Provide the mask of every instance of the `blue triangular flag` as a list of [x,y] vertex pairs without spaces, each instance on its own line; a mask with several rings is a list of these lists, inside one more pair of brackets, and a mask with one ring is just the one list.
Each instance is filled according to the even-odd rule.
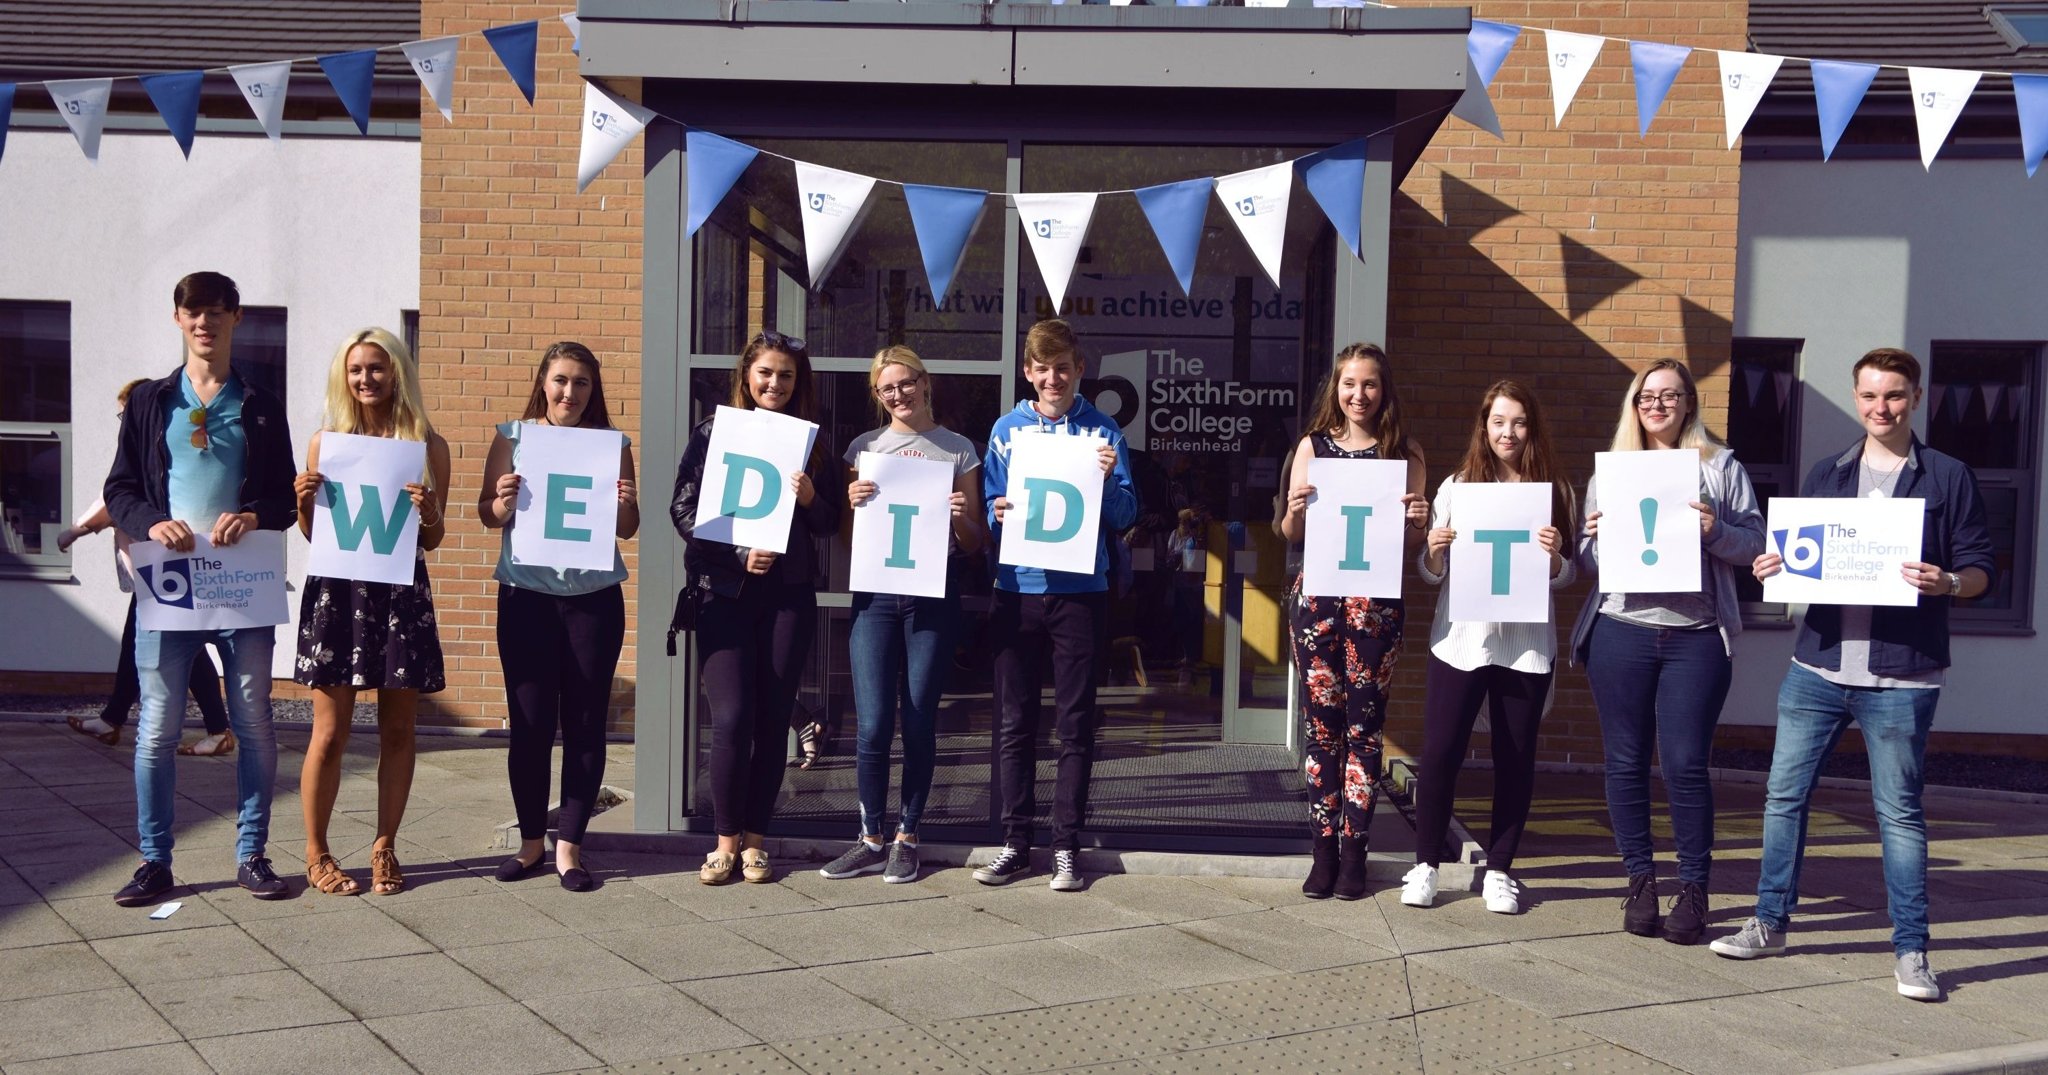
[[1631,40],[1629,44],[1638,111],[1639,137],[1645,135],[1691,49],[1686,46]]
[[953,277],[963,260],[970,237],[984,214],[988,200],[988,191],[905,183],[903,189],[935,304],[942,302]]
[[1810,64],[1821,133],[1824,160],[1830,159],[1833,151],[1879,69],[1877,65],[1837,61],[1811,60]]
[[689,129],[686,134],[687,178],[689,200],[686,235],[693,236],[716,208],[759,151],[755,148],[706,131]]
[[1202,178],[1141,188],[1134,192],[1185,294],[1190,294],[1198,250],[1209,200],[1214,187],[1214,179]]
[[1478,70],[1482,85],[1490,86],[1521,31],[1519,26],[1474,19],[1469,30],[1467,45],[1468,57]]
[[6,132],[9,124],[17,86],[13,83],[0,83],[0,158],[4,158]]
[[320,56],[317,61],[362,134],[366,135],[370,119],[371,97],[376,51],[371,49]]
[[186,157],[189,158],[195,132],[204,72],[199,70],[192,71],[141,75],[139,80]]
[[528,22],[485,28],[483,33],[507,72],[522,92],[530,106],[535,100],[535,73],[538,33],[538,21]]
[[2013,74],[2012,78],[2023,143],[2023,153],[2029,177],[2034,175],[2048,150],[2048,75]]
[[580,43],[581,21],[577,15],[570,13],[564,13],[559,16],[564,25],[572,33],[572,53],[580,54]]
[[1304,184],[1333,226],[1348,245],[1355,257],[1361,256],[1362,200],[1367,141],[1358,139],[1300,158],[1296,163]]

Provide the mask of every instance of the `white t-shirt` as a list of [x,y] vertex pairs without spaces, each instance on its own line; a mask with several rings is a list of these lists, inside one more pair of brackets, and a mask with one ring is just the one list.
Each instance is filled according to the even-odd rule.
[[[981,463],[973,443],[965,437],[942,426],[937,426],[926,432],[898,432],[888,425],[856,436],[842,457],[848,466],[857,468],[860,455],[864,452],[938,460],[953,463],[955,479],[979,469]],[[958,551],[958,537],[949,530],[949,554]]]

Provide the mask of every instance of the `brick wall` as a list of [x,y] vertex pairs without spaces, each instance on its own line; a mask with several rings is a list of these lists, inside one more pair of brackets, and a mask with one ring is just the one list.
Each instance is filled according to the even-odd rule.
[[[1491,88],[1506,139],[1449,119],[1395,196],[1388,343],[1404,398],[1429,455],[1431,490],[1461,459],[1479,398],[1493,380],[1511,376],[1535,390],[1567,467],[1581,486],[1612,430],[1632,370],[1663,356],[1684,357],[1701,381],[1703,412],[1715,431],[1724,428],[1735,271],[1739,153],[1725,149],[1716,60],[1708,48],[1743,49],[1747,5],[1706,0],[1572,2],[1505,0],[1475,4],[1475,17],[1526,27]],[[1542,755],[1546,760],[1599,761],[1599,730],[1583,670],[1560,667],[1552,712],[1544,724]],[[1411,585],[1408,648],[1391,710],[1388,738],[1394,752],[1419,750],[1423,669],[1435,591]],[[1695,47],[1645,139],[1639,137],[1626,40],[1632,37]],[[1542,28],[1611,36],[1560,126],[1555,125]],[[1584,598],[1583,585],[1557,597],[1561,643]]]
[[[455,89],[458,105],[451,125],[422,97],[420,360],[429,406],[454,455],[448,542],[431,558],[449,689],[429,699],[427,720],[496,727],[506,714],[496,641],[495,584],[491,579],[501,537],[477,522],[475,502],[495,423],[519,417],[528,398],[541,351],[554,340],[575,339],[589,346],[602,362],[604,387],[613,422],[637,441],[640,425],[641,154],[637,144],[625,150],[583,194],[574,193],[583,84],[575,73],[569,33],[558,18],[563,5],[429,1],[422,4],[422,37],[472,33],[485,27],[537,18],[540,22],[536,99],[530,107],[481,37],[465,37]],[[626,586],[628,635],[613,691],[613,727],[630,728],[633,702],[635,587]],[[667,489],[657,460],[650,517],[659,525]],[[624,553],[629,570],[636,568],[636,542],[627,542]]]

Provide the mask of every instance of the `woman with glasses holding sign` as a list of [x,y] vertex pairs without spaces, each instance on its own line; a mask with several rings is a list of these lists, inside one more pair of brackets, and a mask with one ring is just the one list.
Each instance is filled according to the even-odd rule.
[[348,740],[358,690],[376,690],[379,739],[376,827],[371,852],[372,892],[388,895],[402,890],[405,881],[395,852],[395,834],[407,804],[414,771],[417,696],[444,689],[443,662],[425,556],[443,541],[450,466],[449,446],[431,427],[422,402],[416,367],[407,347],[386,329],[372,328],[352,333],[338,349],[329,369],[323,430],[312,435],[306,469],[294,482],[300,533],[312,539],[316,495],[327,479],[318,469],[323,432],[425,442],[427,473],[403,488],[420,520],[413,582],[406,586],[308,575],[302,595],[295,679],[313,688],[313,727],[301,774],[302,808],[307,838],[308,883],[324,894],[356,894],[359,883],[339,868],[327,842],[327,829],[339,787],[341,759]]
[[[932,782],[936,751],[935,712],[949,659],[959,599],[957,582],[949,579],[943,598],[856,592],[849,644],[858,720],[856,765],[861,819],[860,839],[820,871],[825,878],[843,879],[881,870],[885,883],[916,881],[919,866],[917,828]],[[984,543],[978,455],[971,440],[938,424],[933,416],[933,381],[912,349],[897,345],[876,354],[868,378],[886,425],[854,438],[842,459],[856,469],[864,452],[935,460],[951,464],[954,481],[950,499],[950,556],[974,554]],[[898,828],[885,852],[882,834],[889,777],[889,756],[900,710],[904,764]],[[879,492],[876,482],[860,478],[853,469],[847,491],[849,505],[860,508]]]
[[[1640,937],[1659,934],[1677,944],[1696,944],[1705,927],[1715,810],[1708,772],[1711,742],[1732,677],[1731,644],[1742,627],[1733,573],[1764,551],[1764,525],[1749,478],[1728,448],[1707,431],[1699,416],[1696,384],[1685,364],[1662,358],[1637,373],[1625,394],[1611,452],[1681,450],[1698,454],[1700,499],[1692,502],[1701,536],[1701,591],[1682,593],[1609,593],[1596,584],[1572,631],[1571,654],[1587,670],[1601,724],[1605,755],[1605,788],[1615,840],[1630,882],[1623,910],[1623,929]],[[1662,766],[1678,860],[1679,887],[1667,916],[1660,916],[1650,819],[1649,772],[1653,750]],[[1587,513],[1577,555],[1582,572],[1598,571],[1602,520],[1595,483],[1589,482],[1585,498]]]
[[[1537,731],[1549,699],[1555,652],[1555,611],[1544,622],[1451,621],[1449,591],[1436,605],[1428,663],[1424,746],[1416,795],[1416,865],[1405,875],[1401,903],[1416,907],[1431,907],[1457,779],[1483,699],[1488,705],[1494,788],[1483,897],[1489,912],[1519,914],[1521,889],[1510,873],[1531,805]],[[1538,403],[1530,390],[1511,380],[1492,384],[1480,402],[1464,461],[1439,487],[1424,553],[1417,559],[1421,576],[1432,585],[1443,585],[1451,568],[1448,552],[1458,533],[1452,509],[1458,484],[1526,482],[1551,485],[1551,524],[1536,531],[1536,541],[1550,556],[1552,592],[1570,585],[1576,578],[1568,543],[1575,512],[1569,484],[1563,480]]]
[[[787,479],[796,504],[785,553],[741,547],[698,536],[696,524],[714,417],[697,423],[679,463],[670,517],[686,546],[687,576],[682,600],[700,602],[695,633],[712,728],[709,772],[717,846],[698,871],[701,883],[726,883],[737,864],[745,881],[760,883],[774,878],[763,840],[783,778],[788,726],[816,622],[816,595],[823,566],[812,539],[837,533],[845,487],[820,444],[813,444],[805,469]],[[745,410],[759,408],[814,422],[817,404],[812,368],[804,340],[769,331],[754,337],[736,360],[728,406]]]
[[[1386,716],[1386,694],[1401,650],[1405,609],[1402,600],[1309,596],[1298,574],[1288,596],[1295,663],[1301,674],[1313,864],[1301,890],[1310,898],[1360,899],[1367,890],[1367,847],[1381,772],[1381,735]],[[1319,390],[1306,435],[1293,453],[1288,497],[1279,524],[1283,538],[1298,545],[1305,535],[1308,504],[1316,489],[1306,481],[1311,458],[1404,459],[1408,462],[1408,491],[1404,498],[1407,546],[1419,544],[1427,517],[1424,450],[1406,436],[1388,357],[1377,345],[1356,342],[1340,352]]]
[[[522,430],[537,425],[612,431],[598,358],[581,343],[565,341],[550,345],[542,355],[522,419],[499,424],[487,458],[477,514],[486,527],[504,530],[498,562],[497,641],[506,684],[511,741],[506,761],[522,843],[517,853],[497,867],[496,879],[510,882],[535,871],[544,860],[552,750],[559,725],[563,751],[555,865],[562,887],[574,892],[594,888],[593,877],[581,866],[580,847],[600,789],[606,761],[605,725],[625,628],[622,584],[627,575],[622,556],[614,548],[611,569],[559,568],[516,561],[512,533],[523,479],[516,469]],[[630,440],[621,435],[615,539],[633,538],[640,521]]]

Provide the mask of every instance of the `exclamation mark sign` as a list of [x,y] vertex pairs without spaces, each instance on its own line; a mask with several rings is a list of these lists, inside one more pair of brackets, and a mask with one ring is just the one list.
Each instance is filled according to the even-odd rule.
[[[1644,539],[1647,544],[1654,544],[1654,535],[1659,503],[1653,498],[1643,498],[1639,504],[1643,525]],[[1658,561],[1658,554],[1654,548],[1646,548],[1642,555],[1642,562],[1647,565],[1655,565]]]

